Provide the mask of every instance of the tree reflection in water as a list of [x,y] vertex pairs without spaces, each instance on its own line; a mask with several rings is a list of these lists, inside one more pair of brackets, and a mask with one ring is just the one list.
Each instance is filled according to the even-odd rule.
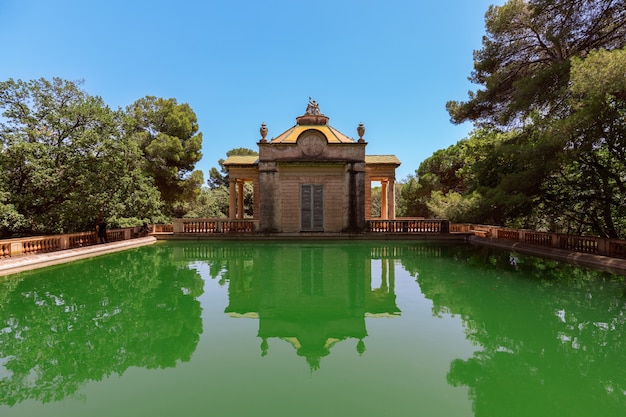
[[[625,337],[626,303],[623,278],[539,259],[465,245],[456,246],[405,242],[320,242],[302,243],[186,242],[148,247],[4,279],[0,284],[0,405],[11,405],[31,398],[45,403],[75,394],[82,384],[125,372],[129,367],[166,368],[191,359],[203,329],[200,300],[205,283],[195,268],[204,263],[210,279],[228,288],[222,299],[226,315],[258,319],[259,356],[271,355],[284,346],[292,346],[314,371],[339,343],[354,343],[354,356],[364,353],[367,345],[390,349],[376,354],[393,373],[381,376],[396,389],[395,405],[411,396],[398,393],[400,387],[420,392],[433,382],[410,370],[416,365],[442,358],[424,357],[440,347],[453,353],[442,361],[441,381],[445,387],[467,387],[475,416],[622,415],[626,407]],[[476,351],[456,350],[444,345],[449,338],[428,341],[433,350],[419,350],[426,335],[436,339],[441,316],[455,315],[461,319],[466,338],[476,346]],[[365,327],[382,329],[365,320],[370,317],[399,317],[382,345]],[[404,289],[425,295],[426,316],[403,299],[399,306],[395,293],[401,282]],[[381,378],[358,370],[354,372],[372,380],[352,381],[354,400]],[[244,375],[253,355],[234,357],[228,366],[242,364],[238,370]],[[269,383],[265,375],[245,375],[257,390],[258,382]],[[412,416],[414,405],[410,397],[400,414]],[[196,380],[220,385],[205,372]],[[219,342],[232,343],[225,329]],[[307,396],[308,382],[299,387],[301,396]],[[359,366],[375,355],[364,355]],[[245,394],[233,389],[234,399]],[[221,303],[215,311],[221,315]]]
[[[447,379],[452,386],[468,386],[473,401],[475,416],[550,416],[554,415],[583,416],[597,415],[610,416],[623,416],[626,409],[626,373],[622,365],[626,362],[626,299],[624,295],[624,278],[546,260],[473,247],[446,248],[447,254],[437,263],[429,263],[426,269],[417,257],[403,259],[404,268],[413,272],[423,293],[434,302],[433,314],[453,314],[462,316],[468,339],[481,348],[469,359],[452,361]],[[451,257],[457,260],[455,269],[443,260]]]
[[201,308],[197,297],[203,293],[203,283],[197,272],[172,263],[172,252],[167,248],[155,246],[141,251],[132,250],[57,267],[10,276],[0,283],[0,359],[0,404],[13,405],[27,399],[34,399],[44,402],[60,400],[77,392],[81,385],[89,381],[98,381],[113,374],[122,374],[130,367],[161,368],[174,367],[178,361],[188,361],[195,349],[202,331]]

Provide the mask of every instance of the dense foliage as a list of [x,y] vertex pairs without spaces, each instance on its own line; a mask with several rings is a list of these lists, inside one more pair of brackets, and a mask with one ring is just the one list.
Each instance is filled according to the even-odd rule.
[[198,195],[204,180],[201,171],[193,171],[194,166],[201,158],[202,135],[199,131],[196,115],[188,104],[178,104],[175,99],[165,99],[148,96],[137,101],[127,109],[130,116],[131,129],[133,137],[144,155],[144,169],[154,180],[165,203],[165,212],[175,217],[182,217],[187,210],[185,202],[193,201]]
[[469,79],[483,88],[469,94],[466,102],[451,101],[446,105],[454,123],[473,121],[476,129],[469,138],[436,153],[418,168],[417,202],[428,207],[427,215],[448,217],[452,220],[490,223],[613,237],[626,237],[626,82],[623,75],[626,62],[626,4],[620,0],[510,0],[502,6],[491,6],[486,14],[486,32],[481,49],[475,53],[474,71]]
[[107,217],[111,226],[132,226],[144,221],[159,221],[176,212],[175,206],[186,199],[193,198],[203,181],[201,172],[188,174],[200,157],[199,148],[201,143],[194,112],[186,105],[177,105],[175,101],[147,97],[137,102],[126,111],[110,109],[100,97],[91,96],[80,88],[80,84],[56,78],[29,81],[11,80],[0,82],[0,191],[0,236],[43,234],[91,230],[95,219],[101,212]]

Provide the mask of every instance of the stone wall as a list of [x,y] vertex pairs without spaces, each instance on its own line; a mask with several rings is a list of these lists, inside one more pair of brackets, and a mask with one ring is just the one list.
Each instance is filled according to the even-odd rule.
[[344,196],[348,194],[345,178],[346,174],[344,165],[321,167],[320,166],[285,166],[280,169],[280,179],[277,183],[281,193],[280,207],[281,213],[281,223],[280,228],[282,232],[297,232],[301,231],[300,200],[300,185],[305,184],[324,184],[324,232],[340,232],[347,226],[343,223],[348,209]]
[[309,184],[313,185],[320,184],[324,186],[324,232],[360,231],[365,228],[365,214],[364,210],[365,192],[364,172],[365,168],[365,143],[329,143],[322,133],[312,128],[302,132],[296,143],[282,144],[273,143],[259,144],[259,161],[260,227],[261,231],[270,232],[296,233],[301,231],[301,185]]

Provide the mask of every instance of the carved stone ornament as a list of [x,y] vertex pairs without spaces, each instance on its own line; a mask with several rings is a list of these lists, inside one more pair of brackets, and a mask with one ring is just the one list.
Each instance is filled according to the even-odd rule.
[[303,154],[308,157],[319,157],[323,152],[326,146],[327,141],[319,136],[314,134],[312,135],[308,135],[298,139],[298,144]]
[[267,142],[266,138],[268,131],[268,130],[265,123],[262,123],[261,128],[260,126],[261,141],[262,143],[266,143]]
[[365,128],[363,123],[360,123],[357,128],[357,132],[359,136],[358,142],[361,143],[365,142],[365,140],[363,138],[363,137],[365,133]]

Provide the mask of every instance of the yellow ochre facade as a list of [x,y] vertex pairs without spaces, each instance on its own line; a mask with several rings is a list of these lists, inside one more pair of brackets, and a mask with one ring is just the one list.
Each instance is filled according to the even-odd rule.
[[367,143],[363,138],[365,130],[361,123],[357,129],[359,140],[352,139],[328,124],[329,118],[320,113],[318,105],[314,100],[310,100],[304,115],[296,117],[296,125],[270,140],[266,139],[267,129],[264,123],[261,128],[261,140],[257,143],[259,156],[231,156],[223,164],[229,174],[230,202],[229,219],[243,219],[243,184],[250,181],[253,186],[253,218],[258,221],[259,232],[274,233],[322,232],[331,233],[359,233],[365,230],[365,221],[371,219],[371,183],[379,180],[382,186],[381,219],[395,219],[395,171],[401,162],[393,155],[365,155]]

